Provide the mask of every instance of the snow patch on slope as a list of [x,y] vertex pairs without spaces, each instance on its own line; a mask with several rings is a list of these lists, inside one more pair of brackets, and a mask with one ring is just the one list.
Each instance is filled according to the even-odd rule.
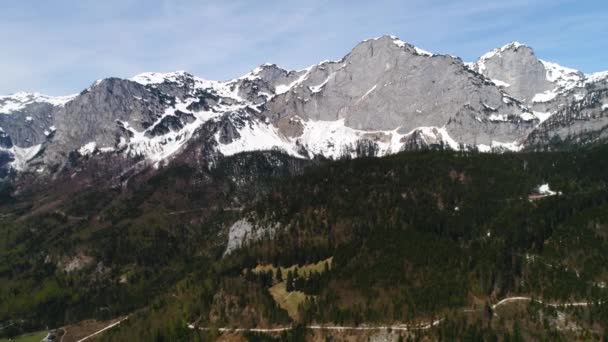
[[[313,120],[301,121],[304,127],[303,135],[293,141],[297,141],[305,147],[308,151],[314,155],[322,155],[328,158],[337,159],[341,157],[345,154],[344,148],[348,146],[353,146],[360,139],[361,135],[358,131],[346,126],[344,119],[333,121],[315,121]],[[298,117],[294,120],[300,120]]]
[[570,68],[564,67],[558,64],[542,60],[540,61],[546,69],[546,80],[557,85],[555,88],[535,95],[531,101],[535,103],[543,103],[551,101],[559,95],[566,93],[578,87],[582,87],[584,84],[585,78],[583,74],[577,70]]
[[539,61],[544,65],[547,72],[546,76],[548,81],[556,83],[561,87],[571,87],[575,86],[578,82],[582,81],[583,77],[581,73],[577,70],[570,68],[564,67],[558,64],[542,60]]
[[501,87],[510,87],[510,84],[506,82],[499,80],[495,79],[491,79],[491,80],[496,86]]
[[537,192],[541,195],[548,196],[552,196],[557,194],[557,192],[551,190],[548,183],[547,184],[543,184],[541,185],[537,188]]
[[478,151],[483,153],[498,152],[510,151],[511,152],[518,152],[522,150],[524,146],[516,142],[504,143],[505,142],[492,141],[490,145],[481,144],[477,145]]
[[[347,126],[344,119],[332,121],[306,120],[296,117],[291,119],[300,123],[303,128],[303,133],[299,137],[289,138],[282,135],[274,126],[254,120],[248,122],[238,130],[240,138],[230,143],[218,145],[218,152],[226,156],[248,151],[279,149],[293,156],[301,158],[306,157],[312,158],[316,155],[320,155],[330,159],[339,159],[343,157],[357,157],[357,147],[360,142],[368,141],[373,143],[377,149],[375,156],[383,156],[396,153],[403,150],[405,142],[411,137],[416,136],[424,146],[442,145],[454,151],[471,148],[460,144],[451,137],[445,127],[418,127],[407,133],[400,133],[400,128],[388,131],[366,131],[354,129]],[[494,141],[490,146],[480,145],[476,147],[481,152],[504,151],[519,151],[524,147],[515,142],[506,143]],[[299,147],[304,148],[308,155],[303,155]],[[219,141],[219,132],[216,136],[216,141]],[[531,113],[531,119],[537,119]]]
[[447,146],[451,149],[456,151],[460,150],[460,144],[457,142],[450,136],[445,127],[437,128],[439,127],[418,127],[404,136],[408,136],[416,132],[420,132],[423,134],[423,138],[427,145],[442,143]]
[[429,56],[429,57],[434,56],[434,54],[430,52],[420,48],[416,47],[414,47],[415,51],[420,55]]
[[[303,158],[295,149],[288,139],[281,135],[275,127],[269,124],[263,123],[253,120],[245,123],[245,126],[238,130],[239,138],[227,144],[218,143],[218,151],[223,155],[228,156],[248,151],[257,151],[279,149],[293,156]],[[215,140],[219,142],[219,131]]]
[[513,118],[517,119],[518,118],[523,121],[531,121],[537,119],[537,116],[532,113],[526,112],[522,112],[524,113],[518,114],[512,115],[512,116],[504,114],[492,114],[488,116],[488,120],[494,122],[509,122],[514,120]]
[[356,157],[356,147],[358,142],[366,140],[375,143],[378,149],[377,156],[383,156],[399,152],[403,149],[404,139],[416,133],[420,133],[424,142],[428,145],[438,144],[442,143],[454,150],[458,150],[460,146],[455,140],[450,137],[445,127],[419,127],[405,134],[399,133],[400,128],[388,131],[366,131],[354,129],[346,126],[344,118],[334,121],[320,121],[310,120],[304,121],[299,118],[293,120],[299,120],[304,127],[303,134],[299,137],[291,140],[296,144],[304,147],[311,153],[310,157],[316,155],[320,155],[332,159],[338,159],[345,156]]
[[551,101],[555,98],[557,97],[558,93],[552,90],[551,90],[540,93],[539,93],[534,96],[531,101],[535,103],[542,103]]
[[[192,136],[197,128],[207,121],[215,118],[221,116],[222,112],[209,111],[191,112],[186,108],[196,99],[191,99],[185,102],[179,102],[173,107],[167,108],[162,116],[152,125],[147,129],[143,131],[138,131],[131,127],[128,122],[119,122],[125,129],[131,132],[132,138],[130,139],[126,153],[133,156],[142,155],[152,162],[156,165],[161,161],[170,157],[182,147]],[[175,115],[176,111],[193,114],[195,119],[192,123],[186,124],[180,131],[171,131],[165,135],[150,137],[146,136],[146,133],[152,130],[155,126],[161,122],[164,117],[171,115]]]
[[96,142],[92,141],[94,142],[90,142],[82,146],[78,151],[80,154],[84,156],[93,154],[95,151],[97,146]]
[[434,56],[434,54],[430,52],[412,45],[406,43],[395,36],[391,36],[389,37],[393,40],[393,44],[400,48],[403,48],[407,46],[411,46],[417,54],[425,56],[430,57]]
[[15,145],[8,149],[2,147],[1,150],[8,152],[13,156],[14,160],[10,164],[12,168],[18,171],[21,171],[26,169],[28,161],[29,161],[33,158],[40,152],[42,145],[38,144],[33,146],[23,148]]
[[542,112],[534,111],[533,113],[535,117],[539,120],[539,123],[541,123],[547,120],[553,113],[549,112]]

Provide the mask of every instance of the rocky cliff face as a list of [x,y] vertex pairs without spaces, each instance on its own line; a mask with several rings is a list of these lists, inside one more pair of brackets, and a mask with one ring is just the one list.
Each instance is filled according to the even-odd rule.
[[485,105],[495,108],[498,114],[512,114],[521,108],[514,108],[512,103],[507,104],[502,101],[503,96],[499,89],[476,75],[469,72],[460,60],[449,56],[420,53],[415,48],[390,37],[383,38],[363,42],[341,61],[324,63],[312,67],[288,92],[276,96],[268,103],[268,112],[277,117],[282,114],[320,121],[334,121],[343,118],[348,127],[361,130],[391,130],[400,126],[406,133],[418,127],[427,125],[438,126],[445,125],[453,113],[467,104],[482,113]]
[[476,63],[466,64],[457,57],[433,54],[389,36],[363,41],[341,60],[321,63],[300,71],[288,71],[272,64],[266,64],[237,79],[222,82],[205,80],[184,72],[141,74],[129,80],[110,78],[98,81],[76,96],[54,98],[38,94],[21,93],[0,98],[0,166],[5,174],[10,170],[27,170],[48,173],[70,164],[70,159],[102,153],[154,165],[187,152],[194,159],[212,162],[220,155],[230,155],[245,151],[279,149],[301,158],[320,156],[332,158],[380,155],[421,148],[441,148],[492,151],[556,148],[565,144],[595,142],[605,138],[606,90],[606,74],[588,75],[538,59],[531,48],[518,43],[512,43],[483,55]]
[[608,138],[608,74],[603,73],[589,77],[581,88],[577,88],[573,90],[572,100],[558,106],[554,113],[528,136],[525,143],[529,149],[560,149],[573,147],[596,142],[605,142]]
[[544,65],[535,55],[533,51],[530,47],[514,42],[486,54],[474,65],[474,69],[490,79],[494,83],[506,91],[511,95],[526,102],[531,102],[535,95],[553,89],[556,85],[547,79],[547,71]]
[[74,96],[56,97],[51,97],[35,93],[25,93],[21,92],[8,96],[0,96],[0,177],[5,177],[10,170],[25,170],[28,165],[28,161],[41,152],[41,146],[56,134],[55,119],[55,112],[74,98]]

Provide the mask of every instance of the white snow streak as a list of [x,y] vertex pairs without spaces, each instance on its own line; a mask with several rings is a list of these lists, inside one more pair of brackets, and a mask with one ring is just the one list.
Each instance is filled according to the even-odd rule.
[[283,94],[289,91],[293,88],[301,83],[308,78],[310,71],[313,68],[311,67],[307,69],[306,69],[300,77],[291,83],[289,84],[281,85],[277,85],[275,88],[275,94],[278,95]]
[[94,142],[90,142],[81,147],[78,151],[83,156],[92,154],[95,152],[97,144],[93,141]]
[[496,86],[503,87],[510,87],[510,84],[506,82],[499,80],[495,79],[491,79],[491,80]]

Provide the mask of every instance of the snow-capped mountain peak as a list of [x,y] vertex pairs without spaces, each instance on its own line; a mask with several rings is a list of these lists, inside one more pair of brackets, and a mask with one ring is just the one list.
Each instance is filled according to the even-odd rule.
[[586,79],[586,83],[593,83],[600,82],[606,80],[608,80],[608,71],[602,71],[604,72],[599,72],[586,75],[585,74]]
[[157,84],[161,84],[165,82],[177,82],[186,77],[192,77],[192,75],[183,70],[179,71],[165,73],[157,72],[147,72],[139,74],[131,78],[132,81],[139,83],[143,85]]
[[131,78],[131,80],[143,85],[156,85],[166,83],[171,83],[184,85],[188,84],[194,86],[194,88],[210,88],[215,86],[221,82],[204,79],[193,75],[185,71],[177,71],[173,72],[163,73],[155,72],[141,73]]
[[414,50],[417,54],[430,57],[434,56],[435,54],[405,42],[395,36],[389,36],[393,41],[394,44],[399,47],[402,48],[408,47]]
[[60,96],[55,97],[38,93],[18,92],[12,95],[0,96],[0,114],[8,114],[25,109],[28,104],[39,103],[47,103],[56,106],[62,106],[76,97],[78,95]]
[[488,59],[493,58],[500,55],[500,54],[510,50],[513,51],[518,49],[522,47],[528,47],[528,46],[519,42],[515,41],[512,42],[507,44],[499,48],[494,49],[486,53],[479,58],[479,62],[481,62]]

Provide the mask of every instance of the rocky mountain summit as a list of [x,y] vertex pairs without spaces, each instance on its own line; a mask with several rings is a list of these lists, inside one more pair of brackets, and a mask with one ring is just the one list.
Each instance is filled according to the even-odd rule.
[[33,171],[46,175],[66,166],[71,159],[100,154],[109,154],[147,164],[157,164],[188,151],[210,162],[215,158],[245,151],[279,149],[298,158],[378,156],[414,149],[435,148],[497,152],[509,150],[562,148],[575,144],[598,142],[606,138],[608,106],[608,72],[589,75],[538,59],[531,47],[518,43],[511,43],[485,54],[476,63],[465,63],[457,57],[430,53],[390,36],[363,41],[339,61],[325,61],[300,71],[287,71],[274,64],[265,64],[237,79],[226,81],[209,81],[184,72],[139,74],[131,79],[109,78],[97,81],[78,95],[59,97],[22,93],[0,97],[0,163],[4,176],[12,171]]

